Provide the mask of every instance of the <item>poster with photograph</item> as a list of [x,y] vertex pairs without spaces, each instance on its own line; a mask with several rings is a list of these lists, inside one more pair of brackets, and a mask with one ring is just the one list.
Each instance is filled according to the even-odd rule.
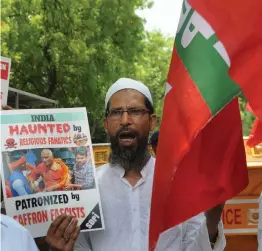
[[104,224],[100,199],[95,172],[95,167],[86,108],[69,108],[63,109],[21,110],[1,111],[1,174],[5,203],[7,214],[12,217],[25,227],[32,233],[33,237],[38,237],[45,236],[49,227],[53,220],[61,214],[70,214],[77,218],[82,231],[89,231],[100,230],[104,228]]
[[9,84],[9,80],[11,64],[11,59],[9,58],[1,57],[1,70],[0,68],[1,76],[1,83],[0,90],[1,88],[0,95],[1,105],[6,105],[7,103],[8,92]]

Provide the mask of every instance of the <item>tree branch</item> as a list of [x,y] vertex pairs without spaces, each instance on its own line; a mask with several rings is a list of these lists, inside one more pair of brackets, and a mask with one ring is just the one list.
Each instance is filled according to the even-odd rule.
[[54,92],[56,87],[57,87],[57,73],[55,65],[52,65],[52,58],[49,51],[50,47],[50,41],[48,44],[44,46],[43,51],[44,55],[48,62],[49,63],[48,68],[48,82],[50,83],[47,91],[45,94],[45,96],[49,97],[53,95]]

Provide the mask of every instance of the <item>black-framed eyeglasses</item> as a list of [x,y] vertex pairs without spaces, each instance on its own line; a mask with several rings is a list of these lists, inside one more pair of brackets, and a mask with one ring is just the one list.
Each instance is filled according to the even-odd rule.
[[108,117],[116,120],[121,118],[125,112],[127,112],[129,116],[133,119],[138,118],[143,116],[144,114],[149,113],[149,110],[147,109],[139,109],[131,108],[133,109],[120,110],[122,109],[117,109],[109,111],[108,110],[107,117]]

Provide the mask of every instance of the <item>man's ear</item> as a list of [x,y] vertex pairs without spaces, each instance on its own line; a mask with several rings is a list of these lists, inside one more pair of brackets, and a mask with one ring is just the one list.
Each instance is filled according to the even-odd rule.
[[150,115],[150,129],[152,132],[155,128],[157,123],[157,116],[155,114],[151,114],[153,115]]
[[108,133],[108,122],[106,118],[105,117],[103,123],[105,132]]

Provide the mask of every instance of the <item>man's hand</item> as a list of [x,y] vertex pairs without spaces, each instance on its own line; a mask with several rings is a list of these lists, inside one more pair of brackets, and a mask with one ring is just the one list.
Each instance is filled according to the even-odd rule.
[[47,188],[45,188],[45,191],[50,192],[58,190],[60,186],[59,184],[55,184],[57,185],[50,186]]
[[2,105],[1,110],[15,110],[13,108],[7,105]]
[[75,242],[77,239],[80,231],[80,227],[78,226],[77,228],[77,220],[75,219],[71,216],[64,215],[60,215],[50,226],[46,237],[46,241],[50,247],[52,251],[73,251]]
[[77,190],[82,189],[83,185],[79,184],[69,184],[65,186],[64,189],[65,190]]
[[49,192],[57,190],[56,189],[56,187],[54,186],[52,186],[44,189],[46,190],[44,191]]
[[74,185],[72,184],[68,184],[64,186],[64,190],[72,190],[74,187]]
[[224,207],[225,203],[223,203],[205,212],[206,219],[208,231],[210,237],[214,236],[216,237],[218,233],[218,225],[221,219],[221,217]]
[[32,190],[36,192],[38,191],[38,182],[36,181],[30,181],[29,183]]

